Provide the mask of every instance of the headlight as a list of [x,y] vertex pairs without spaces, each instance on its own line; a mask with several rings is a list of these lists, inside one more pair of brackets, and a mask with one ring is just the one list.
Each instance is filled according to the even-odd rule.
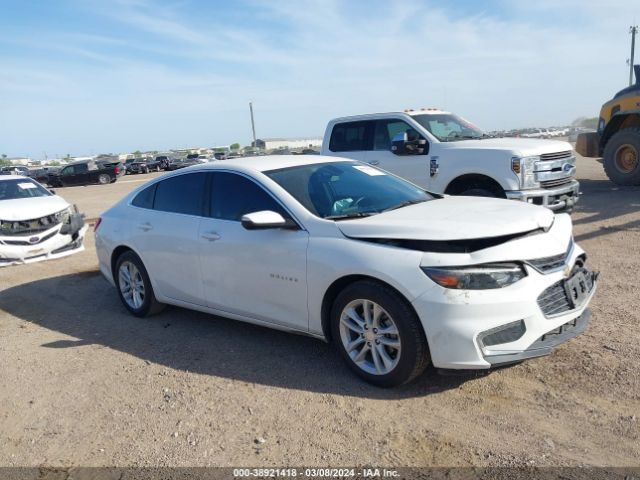
[[512,157],[511,162],[511,168],[520,178],[521,188],[534,188],[538,186],[535,177],[535,164],[540,160],[540,156],[532,156],[528,157]]
[[73,207],[70,206],[63,210],[55,214],[55,216],[58,222],[63,223],[69,223],[71,214],[73,213]]
[[524,269],[519,264],[510,263],[506,264],[489,264],[470,267],[420,267],[428,277],[442,287],[453,289],[470,290],[478,290],[502,288],[510,285],[520,280],[526,276]]

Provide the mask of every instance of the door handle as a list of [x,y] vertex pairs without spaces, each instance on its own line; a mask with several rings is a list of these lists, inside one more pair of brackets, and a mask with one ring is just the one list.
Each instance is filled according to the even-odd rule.
[[371,165],[379,165],[380,162],[377,160],[373,160],[366,162],[369,163]]
[[153,229],[153,227],[150,223],[146,222],[141,224],[140,225],[139,223],[138,228],[146,232]]
[[205,232],[201,234],[201,237],[209,241],[215,241],[220,239],[221,237],[220,235],[215,232]]

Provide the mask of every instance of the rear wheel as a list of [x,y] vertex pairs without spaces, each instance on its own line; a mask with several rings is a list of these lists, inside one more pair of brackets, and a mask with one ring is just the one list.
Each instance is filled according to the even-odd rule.
[[610,180],[619,185],[640,185],[640,128],[628,128],[615,133],[608,141],[604,150],[603,159],[603,163],[605,171]]
[[116,284],[120,298],[124,306],[134,315],[140,317],[145,317],[158,313],[166,306],[156,300],[148,274],[140,258],[133,251],[127,251],[120,256],[116,262],[115,275]]
[[108,184],[111,182],[111,178],[109,175],[105,174],[100,174],[98,178],[98,180],[99,184],[104,185]]
[[331,313],[331,322],[333,342],[348,366],[359,376],[368,382],[383,387],[391,387],[410,382],[422,373],[429,363],[428,347],[422,326],[416,314],[403,297],[388,286],[372,281],[359,281],[345,288],[336,298]]

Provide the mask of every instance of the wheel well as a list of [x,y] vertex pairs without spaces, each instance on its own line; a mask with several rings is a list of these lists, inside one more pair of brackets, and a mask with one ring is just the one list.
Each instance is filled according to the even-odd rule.
[[607,143],[614,134],[622,130],[629,128],[640,127],[640,112],[632,112],[625,114],[619,114],[614,116],[607,125],[601,139],[600,146],[600,153],[602,156]]
[[128,251],[133,251],[132,249],[126,246],[118,246],[113,252],[111,258],[111,270],[112,276],[115,282],[115,269],[116,263],[119,257],[124,253]]
[[408,301],[404,295],[391,285],[374,277],[363,275],[348,275],[335,280],[328,288],[324,295],[321,308],[321,314],[322,330],[326,340],[330,342],[332,340],[330,320],[331,309],[335,300],[342,290],[348,286],[358,281],[366,280],[375,282],[385,286],[391,289],[399,295],[415,313],[413,305]]
[[501,185],[492,178],[481,174],[467,174],[459,177],[450,182],[445,191],[446,194],[455,195],[459,194],[471,188],[480,188],[489,190],[501,198],[506,198],[505,192]]

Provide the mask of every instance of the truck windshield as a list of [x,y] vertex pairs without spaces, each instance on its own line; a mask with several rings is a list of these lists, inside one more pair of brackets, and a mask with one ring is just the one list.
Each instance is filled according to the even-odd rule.
[[412,118],[425,128],[440,141],[454,141],[485,138],[488,137],[484,132],[468,121],[456,115],[447,113],[440,114],[427,114],[413,115]]
[[39,184],[29,179],[19,178],[20,179],[0,180],[0,201],[5,200],[10,200],[26,198],[41,197],[49,196],[52,194],[49,191]]
[[397,177],[368,165],[355,162],[334,162],[298,166],[263,172],[290,193],[294,198],[313,214],[323,218],[336,220],[368,216],[418,203],[432,200],[434,197],[418,187]]

